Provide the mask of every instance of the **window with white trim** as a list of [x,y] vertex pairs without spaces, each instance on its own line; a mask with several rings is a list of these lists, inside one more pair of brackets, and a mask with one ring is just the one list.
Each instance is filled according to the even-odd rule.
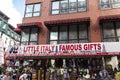
[[26,6],[25,13],[25,17],[29,17],[40,16],[41,7],[41,3],[37,3],[35,4],[27,4]]
[[51,12],[51,14],[54,14],[52,15],[57,14],[64,14],[68,13],[81,12],[87,11],[87,2],[86,1],[88,0],[61,0],[57,1],[53,1],[51,5],[52,5]]
[[100,0],[100,9],[102,10],[114,8],[120,8],[120,0]]

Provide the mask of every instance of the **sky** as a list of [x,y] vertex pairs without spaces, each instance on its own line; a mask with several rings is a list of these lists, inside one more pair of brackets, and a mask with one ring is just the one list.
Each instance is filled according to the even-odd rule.
[[8,22],[10,24],[14,27],[16,28],[18,26],[16,25],[22,23],[22,19],[24,15],[25,5],[25,0],[0,0],[0,11],[1,11],[5,14],[10,18]]

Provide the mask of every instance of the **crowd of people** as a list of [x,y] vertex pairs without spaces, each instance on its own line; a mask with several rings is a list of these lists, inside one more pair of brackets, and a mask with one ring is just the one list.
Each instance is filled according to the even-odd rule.
[[[65,76],[64,80],[120,80],[120,71],[119,71],[115,69],[114,71],[114,75],[113,76],[109,75],[108,71],[104,68],[100,70],[99,73],[100,74],[92,74],[94,75],[87,74],[83,76],[77,75],[77,72],[75,68],[74,72],[73,70],[71,74],[63,75]],[[5,71],[7,72],[1,72],[0,76],[0,80],[32,80],[32,73],[31,72],[27,70],[23,70],[21,73],[13,72]],[[55,78],[54,80],[61,80],[56,78]],[[50,78],[48,79],[50,80]]]
[[21,73],[15,72],[11,72],[7,71],[5,72],[1,72],[0,76],[0,80],[32,80],[31,77],[32,77],[32,73],[30,71],[26,71],[24,69]]

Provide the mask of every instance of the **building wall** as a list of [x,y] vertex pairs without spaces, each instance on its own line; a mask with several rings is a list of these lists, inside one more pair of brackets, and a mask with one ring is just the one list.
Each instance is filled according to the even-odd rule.
[[[4,45],[3,46],[5,51],[10,47],[16,45],[16,44],[20,44],[20,35],[15,32],[14,31],[14,27],[12,25],[8,24],[8,20],[4,19],[7,18],[8,18],[5,14],[0,11],[0,37],[2,40]],[[1,16],[1,14],[2,14],[2,15]]]
[[[93,42],[101,42],[101,34],[100,30],[99,19],[98,20],[99,16],[117,15],[120,14],[120,9],[114,9],[100,10],[99,7],[99,0],[87,0],[87,10],[88,8],[87,12],[75,13],[63,14],[55,15],[51,15],[50,13],[51,9],[50,11],[51,7],[51,2],[52,0],[47,1],[43,0],[26,0],[26,4],[36,3],[38,2],[42,2],[42,7],[41,16],[39,17],[23,18],[23,23],[34,22],[42,22],[44,24],[44,20],[45,21],[60,20],[69,19],[79,18],[90,17],[90,30],[89,34],[90,36],[90,41]],[[43,39],[44,40],[39,40],[39,43],[43,43],[47,42],[47,36],[44,36],[40,35]],[[47,34],[47,30],[44,25],[43,25],[43,26],[45,30],[44,34]]]

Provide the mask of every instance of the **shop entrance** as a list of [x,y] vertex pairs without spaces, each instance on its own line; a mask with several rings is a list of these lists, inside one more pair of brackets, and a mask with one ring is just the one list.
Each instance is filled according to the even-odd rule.
[[102,58],[100,57],[98,58],[61,58],[53,59],[49,59],[49,61],[51,65],[48,66],[50,67],[46,67],[46,73],[45,77],[46,75],[46,80],[58,80],[56,79],[61,80],[68,80],[70,78],[71,80],[75,80],[79,77],[77,76],[82,77],[83,77],[89,74],[89,78],[90,77],[94,74],[97,74],[95,75],[99,74],[98,72],[100,71],[103,66]]
[[73,80],[77,80],[78,77],[84,77],[89,74],[89,78],[90,77],[94,74],[98,74],[98,73],[101,69],[103,66],[102,57],[74,57],[73,58],[69,57],[65,57],[63,58],[60,57],[56,58],[38,58],[30,60],[32,59],[28,58],[30,59],[17,59],[18,62],[19,60],[19,65],[16,65],[16,68],[19,69],[19,66],[21,71],[26,70],[31,71],[32,77],[31,75],[31,80],[69,80],[69,79]]

